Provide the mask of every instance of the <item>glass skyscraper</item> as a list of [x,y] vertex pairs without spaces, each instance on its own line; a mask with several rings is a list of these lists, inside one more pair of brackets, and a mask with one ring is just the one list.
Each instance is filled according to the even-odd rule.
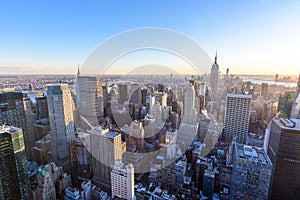
[[20,199],[29,200],[31,196],[29,195],[31,194],[29,180],[27,176],[27,164],[23,133],[22,129],[10,126],[4,126],[4,125],[0,127],[0,192],[0,200],[6,200],[13,199],[11,200]]

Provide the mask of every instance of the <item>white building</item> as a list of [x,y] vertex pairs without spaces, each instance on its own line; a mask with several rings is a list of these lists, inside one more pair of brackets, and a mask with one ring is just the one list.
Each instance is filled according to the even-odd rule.
[[251,103],[252,97],[251,95],[235,94],[227,94],[226,107],[224,123],[224,136],[223,138],[225,142],[231,142],[234,136],[238,137],[237,138],[236,142],[239,143],[246,144],[246,138],[248,133],[250,116],[251,108]]
[[74,133],[73,103],[70,90],[67,84],[52,84],[47,86],[48,90],[47,91],[47,96],[49,115],[52,140],[51,146],[52,158],[55,163],[64,167],[67,167],[70,163],[70,142],[75,138]]
[[112,198],[117,197],[130,200],[135,199],[134,190],[134,168],[132,164],[125,166],[120,159],[115,162],[114,168],[111,173],[111,184],[112,194]]
[[159,102],[157,100],[151,107],[151,114],[155,119],[155,123],[158,128],[161,128],[163,124],[162,117],[162,108]]
[[195,92],[194,88],[190,83],[186,88],[184,100],[184,106],[183,113],[184,111],[183,120],[184,122],[189,124],[193,124],[196,123],[196,117],[195,100]]

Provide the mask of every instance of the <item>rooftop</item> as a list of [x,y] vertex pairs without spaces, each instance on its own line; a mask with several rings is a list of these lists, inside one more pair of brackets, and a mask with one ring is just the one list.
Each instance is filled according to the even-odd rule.
[[273,118],[273,122],[281,129],[292,130],[296,131],[300,131],[300,119],[296,119],[292,118],[291,119],[281,118]]
[[272,164],[269,158],[263,149],[263,148],[256,147],[254,146],[250,146],[236,143],[236,154],[238,158],[243,159],[257,163],[265,164],[268,165],[272,165]]
[[110,131],[111,132],[106,133],[106,137],[113,138],[117,137],[119,134],[118,132],[114,132]]
[[15,127],[11,126],[3,125],[1,126],[0,127],[0,134],[5,133],[9,133],[10,134],[16,132],[20,130],[20,128]]
[[227,94],[227,97],[243,98],[247,98],[252,99],[252,95],[240,94],[233,94],[229,93],[231,94]]

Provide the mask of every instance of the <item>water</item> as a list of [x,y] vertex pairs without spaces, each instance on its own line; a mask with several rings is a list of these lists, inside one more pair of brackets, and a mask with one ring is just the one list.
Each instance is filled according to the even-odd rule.
[[268,80],[256,79],[243,78],[243,82],[247,82],[249,81],[255,84],[261,85],[263,83],[267,83],[269,85],[275,85],[289,87],[296,87],[297,85],[296,83],[292,82],[276,82],[272,80]]

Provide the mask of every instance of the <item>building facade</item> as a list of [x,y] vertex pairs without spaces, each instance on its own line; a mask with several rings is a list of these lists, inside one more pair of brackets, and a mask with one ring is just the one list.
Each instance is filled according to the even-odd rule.
[[111,172],[111,180],[112,198],[117,197],[123,199],[131,200],[135,199],[134,190],[134,168],[132,164],[127,165],[127,166],[123,164],[121,160],[116,160],[113,170]]
[[80,76],[82,75],[78,74],[77,79],[77,85],[78,89],[77,93],[77,101],[78,99],[77,105],[79,105],[80,115],[81,118],[80,123],[80,127],[84,129],[88,129],[92,128],[87,124],[94,126],[100,125],[98,123],[103,121],[104,114],[103,101],[103,97],[102,78],[100,77]]
[[249,123],[251,111],[251,101],[252,97],[251,95],[235,94],[227,94],[226,105],[225,117],[224,122],[224,132],[223,139],[224,141],[229,143],[232,141],[233,137],[237,137],[237,143],[239,143],[246,144],[246,140],[249,129]]
[[268,144],[267,152],[273,164],[272,179],[271,188],[271,192],[270,199],[300,199],[300,194],[299,190],[300,186],[300,126],[300,119],[294,119],[290,120],[283,118],[274,118],[271,122],[270,132]]
[[29,178],[27,176],[27,164],[25,147],[23,134],[22,129],[16,127],[4,125],[0,127],[0,192],[0,200],[13,200],[18,199],[31,200],[31,191],[29,182]]
[[69,168],[70,164],[70,142],[75,139],[74,130],[73,105],[71,94],[70,90],[67,84],[54,84],[52,85],[48,85],[47,96],[50,123],[51,135],[52,136],[51,147],[52,158],[55,163],[65,168]]
[[230,199],[262,199],[268,200],[269,189],[271,178],[272,168],[272,164],[268,156],[265,151],[261,148],[234,143],[233,162],[233,168],[231,184]]

